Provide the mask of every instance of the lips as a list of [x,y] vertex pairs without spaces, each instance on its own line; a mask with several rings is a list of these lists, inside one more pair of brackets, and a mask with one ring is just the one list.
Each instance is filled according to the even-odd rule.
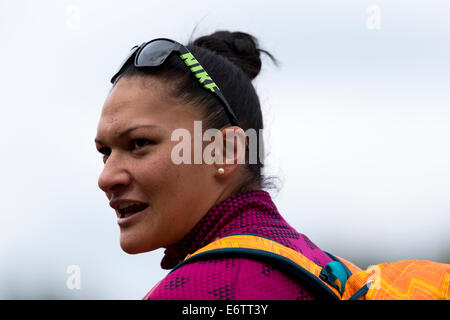
[[118,218],[125,218],[140,212],[146,209],[149,205],[147,203],[135,200],[127,199],[116,199],[110,201],[110,206],[115,209],[118,216]]
[[123,218],[139,212],[146,209],[148,206],[147,204],[141,203],[135,203],[122,208],[118,209],[119,215],[120,213],[120,218]]

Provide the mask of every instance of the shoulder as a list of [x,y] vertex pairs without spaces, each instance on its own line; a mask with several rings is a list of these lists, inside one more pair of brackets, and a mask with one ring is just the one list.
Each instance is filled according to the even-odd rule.
[[193,262],[185,265],[168,274],[154,289],[149,296],[150,300],[227,300],[266,299],[278,300],[313,299],[311,294],[299,284],[277,268],[261,261],[241,257],[237,258],[224,258]]

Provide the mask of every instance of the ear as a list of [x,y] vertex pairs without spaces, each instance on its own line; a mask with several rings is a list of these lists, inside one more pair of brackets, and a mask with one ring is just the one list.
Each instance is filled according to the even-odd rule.
[[221,157],[222,163],[215,163],[216,170],[223,167],[224,171],[222,174],[217,173],[218,176],[222,177],[226,177],[236,170],[237,170],[240,164],[245,164],[245,158],[246,146],[247,142],[245,133],[241,127],[235,126],[231,126],[221,130],[223,141],[222,150],[224,150],[224,154]]

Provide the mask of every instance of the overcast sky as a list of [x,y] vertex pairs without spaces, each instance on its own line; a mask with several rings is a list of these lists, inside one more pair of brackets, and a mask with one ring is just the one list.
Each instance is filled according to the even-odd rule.
[[[447,0],[399,1],[207,1],[46,1],[2,0],[0,4],[0,102],[1,191],[2,212],[0,216],[0,298],[140,299],[168,272],[159,268],[162,250],[131,256],[120,250],[119,231],[114,213],[96,182],[103,165],[94,143],[101,108],[110,88],[109,79],[131,47],[157,37],[167,37],[186,43],[197,25],[193,38],[221,29],[251,33],[281,62],[278,68],[264,58],[263,70],[254,83],[262,102],[266,130],[267,174],[277,176],[281,180],[279,192],[270,191],[280,212],[290,224],[325,250],[353,261],[364,268],[370,264],[407,259],[424,259],[450,263],[450,40],[450,4]],[[67,267],[77,265],[81,273],[80,289],[67,288]]]

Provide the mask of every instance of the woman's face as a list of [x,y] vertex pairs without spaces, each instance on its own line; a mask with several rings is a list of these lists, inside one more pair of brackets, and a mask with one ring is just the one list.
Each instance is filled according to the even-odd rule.
[[200,113],[196,109],[165,96],[164,84],[156,78],[145,78],[134,77],[121,79],[112,90],[105,101],[98,126],[96,141],[96,147],[102,153],[107,154],[104,158],[104,168],[98,180],[99,187],[104,191],[116,213],[120,230],[120,243],[123,250],[128,253],[140,253],[167,246],[176,242],[186,235],[212,206],[223,199],[223,191],[218,185],[215,165],[199,164],[174,164],[171,159],[172,148],[180,142],[171,140],[171,134],[175,129],[184,128],[190,131],[193,140],[194,120],[200,120]]

